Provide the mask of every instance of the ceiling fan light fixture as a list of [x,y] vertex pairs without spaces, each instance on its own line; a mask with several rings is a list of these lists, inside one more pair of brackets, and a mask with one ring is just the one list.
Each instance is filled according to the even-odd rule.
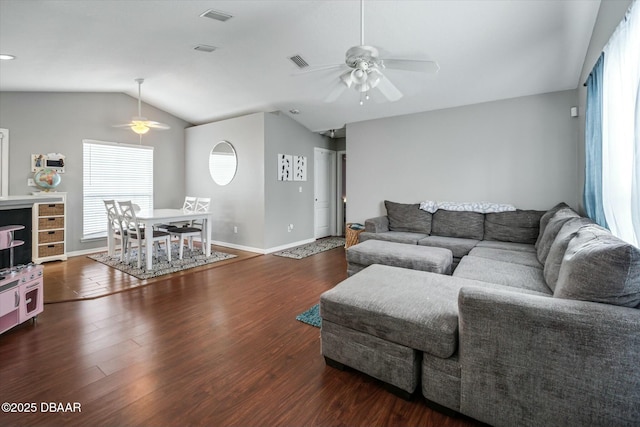
[[137,121],[133,121],[132,123],[131,130],[137,134],[142,135],[147,133],[150,129],[144,122]]

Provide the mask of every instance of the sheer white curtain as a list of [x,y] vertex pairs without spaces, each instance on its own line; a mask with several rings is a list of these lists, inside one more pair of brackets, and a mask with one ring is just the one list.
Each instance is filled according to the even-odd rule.
[[605,48],[605,62],[603,80],[603,180],[603,203],[606,220],[613,234],[637,246],[640,244],[640,163],[638,116],[638,101],[640,81],[640,5],[634,0],[624,19],[617,28]]

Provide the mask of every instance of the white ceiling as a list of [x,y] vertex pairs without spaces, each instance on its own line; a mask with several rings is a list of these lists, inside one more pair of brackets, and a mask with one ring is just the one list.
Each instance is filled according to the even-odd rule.
[[[384,72],[406,96],[396,102],[382,102],[378,90],[372,90],[372,99],[361,107],[357,92],[349,90],[332,104],[322,102],[337,81],[340,69],[295,75],[297,67],[287,58],[299,53],[311,66],[342,63],[347,48],[360,44],[360,1],[225,1],[131,0],[53,1],[0,0],[0,52],[18,56],[14,61],[0,61],[0,91],[124,92],[137,97],[135,78],[143,77],[142,100],[196,125],[255,112],[298,109],[300,114],[291,116],[312,131],[322,131],[358,121],[576,88],[600,4],[600,0],[527,0],[365,1],[365,43],[378,47],[386,57],[437,60],[441,68],[437,76],[389,69]],[[198,16],[210,8],[234,15],[225,23]],[[200,43],[219,48],[211,54],[192,49]]]

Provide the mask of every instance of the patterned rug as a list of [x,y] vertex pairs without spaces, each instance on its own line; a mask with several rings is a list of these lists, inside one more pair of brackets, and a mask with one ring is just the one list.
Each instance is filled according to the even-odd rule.
[[321,318],[319,312],[319,304],[316,304],[306,311],[296,316],[296,320],[303,322],[312,326],[320,328],[321,326]]
[[323,238],[311,243],[296,247],[273,253],[273,255],[297,259],[302,259],[312,255],[339,247],[344,247],[345,243],[345,237],[329,237],[327,238]]
[[101,253],[88,256],[89,258],[129,274],[139,279],[148,279],[200,266],[206,265],[236,257],[236,255],[216,251],[212,251],[210,257],[207,257],[198,249],[192,251],[185,247],[182,261],[179,258],[177,244],[171,244],[171,251],[172,260],[169,262],[166,256],[166,252],[163,246],[159,251],[158,255],[153,255],[153,271],[146,271],[144,264],[144,253],[143,256],[143,265],[141,269],[137,269],[137,249],[133,249],[129,261],[121,262],[118,251],[114,257],[110,257],[105,253]]

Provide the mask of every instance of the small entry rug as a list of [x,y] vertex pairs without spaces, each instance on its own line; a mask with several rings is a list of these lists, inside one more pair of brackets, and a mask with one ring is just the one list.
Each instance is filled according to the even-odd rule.
[[345,243],[345,237],[329,237],[327,238],[323,238],[311,243],[273,253],[273,255],[297,259],[302,259],[312,255],[339,247],[344,247]]
[[108,256],[105,252],[88,256],[89,258],[114,268],[131,275],[139,279],[148,279],[197,267],[237,257],[234,255],[212,250],[210,257],[206,257],[199,249],[191,250],[184,248],[183,260],[179,259],[177,244],[173,244],[171,250],[172,260],[168,262],[164,248],[160,248],[158,256],[153,255],[153,270],[147,271],[144,265],[144,254],[143,257],[143,265],[141,269],[137,269],[137,249],[133,249],[128,261],[121,262],[119,251],[112,257]]
[[316,304],[306,311],[296,316],[296,320],[303,322],[312,326],[320,328],[321,326],[321,318],[319,312],[319,304]]

